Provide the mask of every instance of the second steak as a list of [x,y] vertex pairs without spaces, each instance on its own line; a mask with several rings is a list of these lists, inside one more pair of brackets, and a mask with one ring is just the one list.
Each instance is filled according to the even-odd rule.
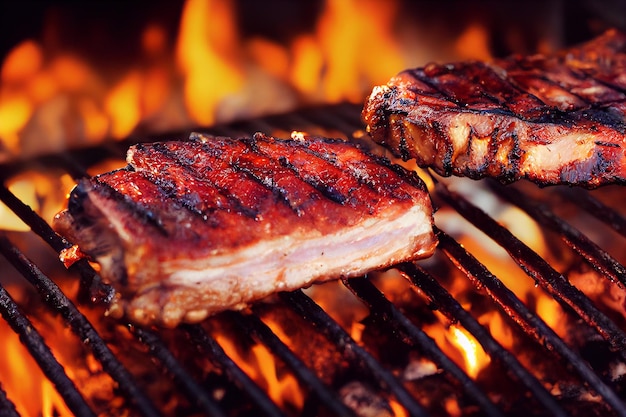
[[626,183],[626,36],[616,31],[610,31],[584,45],[554,55],[515,56],[490,63],[476,62],[463,62],[444,65],[433,64],[402,72],[385,85],[375,87],[363,110],[363,117],[373,139],[387,147],[397,156],[406,159],[415,158],[419,166],[432,168],[442,176],[456,175],[474,178],[492,177],[506,183],[525,178],[542,185],[569,184],[591,188],[610,183]]

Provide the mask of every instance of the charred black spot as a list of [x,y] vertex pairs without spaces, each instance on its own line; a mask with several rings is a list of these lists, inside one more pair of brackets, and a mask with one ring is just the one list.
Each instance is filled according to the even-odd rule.
[[88,195],[88,190],[85,188],[89,187],[88,182],[81,181],[73,188],[70,194],[68,201],[68,211],[74,215],[76,215],[84,212],[84,202]]
[[593,121],[615,130],[622,134],[626,133],[626,124],[624,121],[624,115],[616,115],[604,108],[591,108],[582,112],[580,116],[585,119]]
[[608,142],[600,141],[595,141],[594,143],[599,146],[606,147],[621,148],[621,144],[617,143]]

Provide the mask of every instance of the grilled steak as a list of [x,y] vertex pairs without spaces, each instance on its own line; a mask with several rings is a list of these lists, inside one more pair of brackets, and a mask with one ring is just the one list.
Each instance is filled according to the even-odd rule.
[[111,308],[111,314],[127,313],[133,321],[173,326],[182,321],[195,322],[222,310],[243,308],[249,303],[275,292],[309,286],[315,281],[354,276],[404,260],[429,256],[434,251],[436,240],[432,228],[432,208],[427,190],[417,175],[344,141],[298,136],[291,140],[281,140],[258,134],[246,139],[217,138],[194,133],[190,141],[141,144],[131,147],[127,155],[128,167],[82,180],[71,193],[67,209],[57,215],[54,224],[57,231],[66,236],[101,266],[101,275],[115,286],[119,296]]
[[404,159],[415,158],[419,166],[430,167],[442,176],[456,175],[474,178],[493,177],[505,183],[525,178],[542,185],[569,184],[593,188],[604,184],[626,182],[626,36],[616,31],[609,31],[601,36],[581,46],[549,56],[514,56],[489,63],[479,62],[462,62],[443,65],[434,64],[404,71],[391,79],[387,85],[375,87],[363,110],[363,118],[373,139]]

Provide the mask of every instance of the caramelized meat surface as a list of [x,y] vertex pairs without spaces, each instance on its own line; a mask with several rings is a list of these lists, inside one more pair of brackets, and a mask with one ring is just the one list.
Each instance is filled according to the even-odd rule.
[[599,37],[578,47],[549,56],[514,56],[491,63],[477,62],[462,62],[443,65],[434,64],[404,71],[391,79],[387,85],[375,87],[363,110],[363,118],[373,139],[404,159],[415,158],[419,166],[431,168],[443,176],[456,175],[474,178],[493,177],[505,183],[525,178],[542,185],[569,184],[593,188],[606,183],[626,183],[626,36],[616,31],[609,31]]
[[167,142],[135,145],[127,152],[128,167],[82,180],[71,193],[67,209],[55,216],[54,227],[101,265],[101,275],[119,292],[111,314],[126,314],[135,322],[176,326],[180,321],[195,322],[224,309],[240,309],[252,302],[275,292],[306,287],[317,281],[354,276],[401,261],[429,256],[437,244],[432,228],[432,208],[428,192],[417,175],[344,141],[320,138],[276,139],[260,134],[248,139],[230,139],[194,134],[189,142]]

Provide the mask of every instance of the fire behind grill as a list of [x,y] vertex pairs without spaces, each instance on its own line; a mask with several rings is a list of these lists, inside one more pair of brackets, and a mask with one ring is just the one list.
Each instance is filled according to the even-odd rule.
[[[459,214],[486,236],[478,238],[479,246],[496,242],[536,286],[551,296],[562,309],[569,325],[561,335],[538,316],[532,303],[524,302],[456,239],[437,223],[440,244],[434,259],[396,265],[392,272],[319,285],[338,295],[348,317],[353,306],[362,302],[368,310],[359,344],[346,331],[341,319],[328,311],[307,291],[281,293],[242,312],[226,312],[197,325],[184,325],[172,331],[126,325],[88,312],[111,295],[85,260],[70,268],[82,280],[82,292],[75,301],[42,271],[42,266],[25,256],[13,235],[0,235],[0,251],[40,295],[44,308],[38,310],[17,302],[0,286],[0,308],[3,316],[75,415],[192,415],[237,416],[469,415],[506,416],[626,415],[623,368],[626,358],[625,316],[585,294],[558,271],[560,262],[541,257],[469,198],[455,181],[434,180],[432,195],[439,212]],[[570,188],[554,187],[543,190],[526,183],[507,187],[484,180],[475,184],[485,195],[519,207],[540,225],[559,255],[600,281],[600,285],[620,291],[626,283],[625,259],[613,259],[606,243],[626,237],[626,220],[619,210],[621,189],[609,187],[590,192]],[[259,131],[277,134],[298,130],[351,137],[362,128],[358,106],[343,103],[217,126],[206,131],[217,135],[240,136]],[[116,383],[116,403],[91,398],[67,372],[30,320],[39,320],[39,315],[59,316],[77,337],[67,341],[81,346]],[[0,169],[4,181],[27,169],[61,170],[76,178],[86,175],[86,169],[109,157],[122,157],[131,140],[4,164]],[[225,345],[235,346],[243,358],[257,346],[263,346],[280,364],[279,374],[297,380],[304,397],[301,406],[274,403],[267,387],[257,384],[241,364],[227,355]],[[424,329],[434,320],[434,310],[471,334],[492,360],[484,372],[471,378]],[[50,226],[3,184],[0,188],[0,199],[57,253],[71,245],[51,231]],[[498,309],[512,329],[516,346],[504,347],[476,317],[480,309]],[[457,299],[449,291],[453,277],[460,277],[474,290]],[[0,388],[0,415],[18,415],[10,397]],[[434,370],[411,376],[406,365],[432,363]],[[567,222],[582,217],[595,226],[582,232]],[[403,282],[404,290],[386,291],[388,280]],[[598,233],[612,236],[599,245],[589,238]],[[184,139],[186,132],[148,140]],[[612,194],[617,195],[612,205],[600,197]],[[148,364],[142,368],[134,365],[134,360]]]

